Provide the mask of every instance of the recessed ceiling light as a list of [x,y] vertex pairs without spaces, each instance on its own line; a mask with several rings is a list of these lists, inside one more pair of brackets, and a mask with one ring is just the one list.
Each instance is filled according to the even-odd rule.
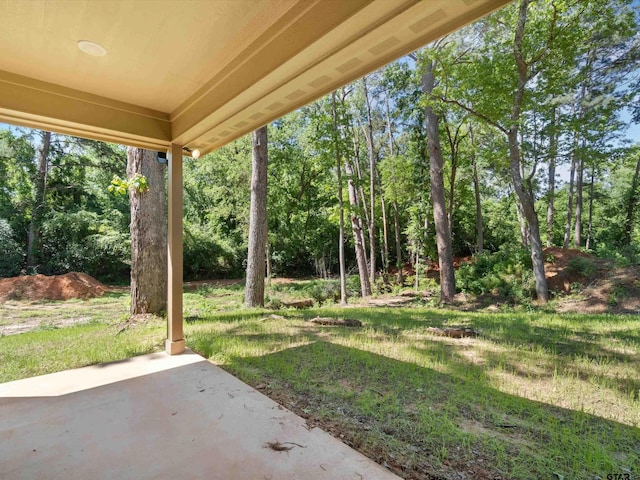
[[89,55],[97,57],[107,55],[107,50],[103,47],[97,43],[85,40],[77,41],[77,44],[80,50]]

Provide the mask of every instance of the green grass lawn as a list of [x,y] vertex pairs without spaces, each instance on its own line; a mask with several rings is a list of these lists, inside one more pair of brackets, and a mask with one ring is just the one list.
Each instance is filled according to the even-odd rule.
[[[317,308],[312,310],[276,312],[284,318],[270,317],[271,311],[243,310],[241,285],[216,288],[209,287],[185,294],[186,338],[190,347],[300,415],[407,479],[454,478],[461,471],[467,478],[570,479],[604,479],[609,474],[640,475],[640,323],[635,316],[595,315],[559,315],[539,312],[471,313],[421,307],[393,308]],[[162,349],[165,328],[161,319],[153,319],[121,330],[129,297],[122,295],[105,299],[37,305],[17,305],[33,315],[65,315],[67,308],[93,318],[79,326],[57,327],[52,320],[33,332],[0,337],[1,382]],[[468,325],[481,331],[479,338],[451,339],[430,335],[428,326]],[[360,319],[364,328],[319,327],[305,320],[316,315]],[[0,305],[0,318],[5,318],[8,310]]]

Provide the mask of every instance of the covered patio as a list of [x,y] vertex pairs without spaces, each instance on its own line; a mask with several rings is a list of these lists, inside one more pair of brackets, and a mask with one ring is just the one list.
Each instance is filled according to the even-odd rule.
[[[0,122],[144,148],[169,154],[167,354],[159,354],[0,385],[0,436],[3,446],[0,456],[0,478],[301,478],[393,478],[389,473],[321,431],[305,428],[304,421],[193,353],[170,357],[186,351],[183,333],[182,156],[197,158],[508,3],[504,0],[157,0],[153,1],[95,0],[6,0],[0,4],[3,28],[0,32]],[[290,442],[282,452],[266,446],[270,442]]]
[[61,372],[0,385],[0,433],[3,444],[0,456],[0,478],[13,479],[45,478],[62,480],[95,478],[110,479],[172,478],[207,479],[392,479],[396,476],[318,428],[312,428],[302,419],[198,355],[188,350],[183,355],[171,356],[165,353],[152,354],[117,362]]

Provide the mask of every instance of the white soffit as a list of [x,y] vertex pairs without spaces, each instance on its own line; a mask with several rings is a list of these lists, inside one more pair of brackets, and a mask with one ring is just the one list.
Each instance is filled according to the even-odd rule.
[[[172,142],[207,152],[301,106],[508,3],[506,0],[159,0],[0,0],[0,18],[4,19],[0,35],[0,121],[159,150],[165,149]],[[87,55],[78,48],[78,42],[84,40],[96,43],[107,51],[104,56]]]

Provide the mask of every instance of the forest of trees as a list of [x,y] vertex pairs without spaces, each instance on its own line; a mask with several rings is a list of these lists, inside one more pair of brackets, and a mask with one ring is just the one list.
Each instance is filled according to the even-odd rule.
[[[583,248],[605,257],[619,257],[635,263],[640,257],[639,201],[640,145],[628,139],[628,130],[640,121],[638,7],[626,0],[521,0],[268,125],[267,271],[272,275],[339,276],[341,223],[344,230],[344,262],[347,273],[359,278],[358,290],[364,295],[379,288],[385,282],[408,281],[398,267],[409,263],[421,276],[429,262],[440,262],[441,296],[446,302],[457,289],[452,257],[510,255],[527,263],[530,293],[546,300],[542,249],[546,246]],[[127,151],[125,147],[7,126],[0,131],[0,276],[83,271],[110,283],[128,281],[131,258],[129,198],[108,189],[115,177],[127,178]],[[184,266],[186,279],[241,277],[247,266],[252,154],[251,135],[198,159],[184,160]]]

